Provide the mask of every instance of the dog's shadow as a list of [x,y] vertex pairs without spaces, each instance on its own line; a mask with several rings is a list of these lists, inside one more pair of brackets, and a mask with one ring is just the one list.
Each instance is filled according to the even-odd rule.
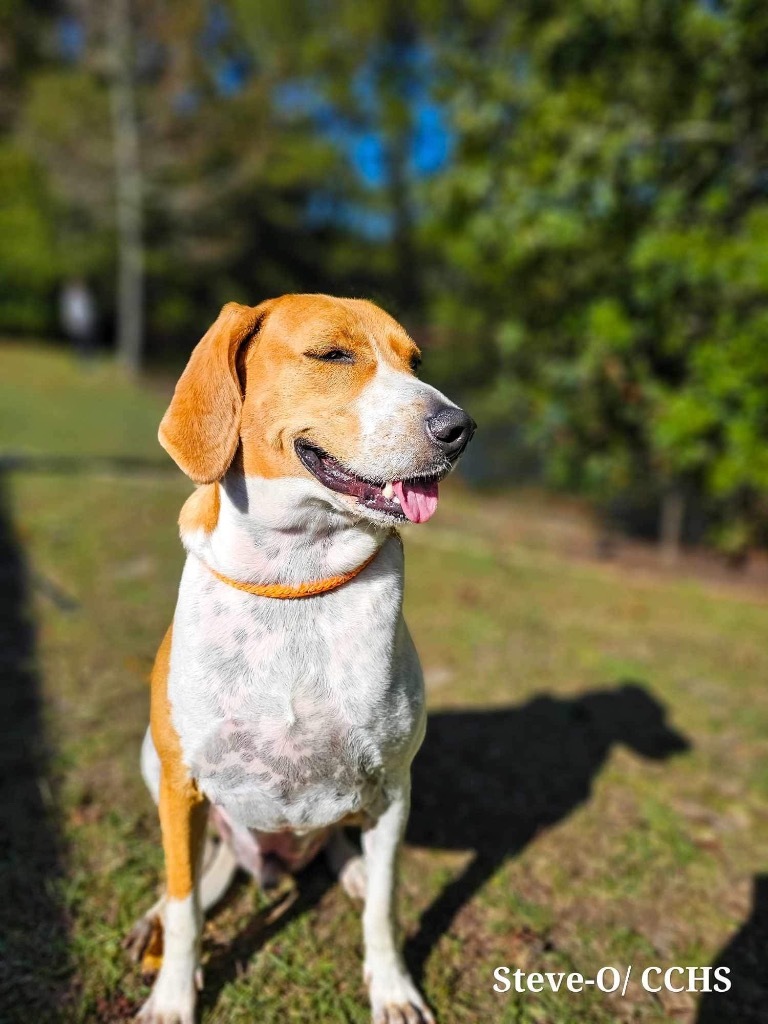
[[[506,858],[519,854],[540,831],[563,820],[590,795],[592,784],[613,747],[624,744],[641,756],[661,761],[688,749],[687,740],[667,723],[664,708],[641,684],[626,682],[572,698],[538,697],[521,706],[435,712],[429,716],[426,739],[414,763],[412,805],[407,841],[419,846],[472,852],[472,858],[463,873],[448,885],[422,917],[417,934],[407,943],[405,954],[411,971],[418,980],[428,955],[460,910],[497,870]],[[274,925],[252,922],[227,950],[218,950],[208,962],[204,1003],[212,1004],[223,985],[236,976],[239,964],[246,960],[280,927],[316,904],[331,883],[321,866],[315,864],[301,875],[298,898]]]
[[[753,899],[751,915],[717,957],[712,966],[718,973],[711,981],[712,991],[701,996],[696,1024],[764,1024],[768,1017],[768,875],[756,875],[753,884]],[[726,980],[730,986],[726,991],[714,989],[715,984],[721,984]]]
[[663,760],[688,749],[688,741],[668,724],[664,709],[645,687],[635,682],[625,682],[573,698],[537,697],[520,707],[436,712],[430,715],[425,743],[414,764],[412,806],[407,840],[419,846],[474,851],[469,864],[428,909],[406,951],[411,970],[418,978],[431,949],[461,909],[509,857],[519,854],[542,830],[562,821],[590,796],[592,785],[613,747],[623,744],[646,759]]

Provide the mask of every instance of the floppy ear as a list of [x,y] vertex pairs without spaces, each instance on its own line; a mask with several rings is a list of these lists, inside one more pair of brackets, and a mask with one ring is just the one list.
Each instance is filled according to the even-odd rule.
[[198,484],[210,483],[220,479],[226,472],[237,450],[243,400],[237,369],[238,352],[243,344],[254,335],[266,311],[266,302],[254,308],[229,302],[223,308],[217,319],[194,349],[187,365],[176,386],[173,398],[161,422],[158,435],[160,443],[184,472]]

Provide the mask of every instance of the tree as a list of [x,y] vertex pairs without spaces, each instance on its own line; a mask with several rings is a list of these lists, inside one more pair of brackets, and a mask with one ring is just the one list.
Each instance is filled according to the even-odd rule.
[[29,75],[43,72],[47,63],[42,29],[50,15],[53,4],[45,0],[33,7],[18,0],[4,0],[0,6],[0,184],[3,199],[0,207],[0,328],[14,331],[43,332],[51,327],[50,296],[56,274],[53,233],[51,229],[53,210],[52,198],[45,177],[27,151],[18,134],[18,111]]
[[56,266],[52,256],[53,240],[49,217],[50,201],[38,170],[23,150],[10,144],[0,144],[0,191],[5,198],[0,207],[0,278],[3,284],[0,294],[0,325],[9,325],[18,330],[42,332],[50,328],[50,318],[47,311],[47,298],[56,274]]
[[110,101],[114,151],[117,242],[117,330],[116,346],[118,359],[129,373],[137,374],[141,366],[144,342],[144,255],[143,232],[143,187],[141,170],[131,7],[129,0],[109,0],[108,43],[111,68],[110,83]]
[[[357,162],[358,174],[320,180],[316,198],[324,198],[329,221],[345,222],[374,241],[367,258],[374,257],[376,273],[368,275],[368,290],[400,314],[423,319],[422,264],[415,221],[420,217],[417,198],[418,181],[436,171],[444,156],[427,157],[419,151],[420,117],[426,113],[438,121],[440,112],[431,99],[437,77],[433,56],[433,40],[446,29],[448,6],[441,0],[417,0],[409,5],[399,0],[384,0],[363,4],[319,4],[305,0],[291,0],[278,6],[234,0],[240,26],[256,60],[275,74],[295,108],[303,112],[317,136],[332,141],[339,152]],[[445,136],[445,129],[433,123],[432,129]]]
[[[95,281],[109,319],[117,291],[115,319],[123,363],[135,371],[141,359],[141,295],[147,296],[147,330],[155,352],[178,345],[185,348],[222,303],[234,298],[251,301],[284,291],[313,289],[370,294],[388,274],[388,247],[359,230],[349,198],[360,194],[359,181],[336,137],[318,127],[318,111],[280,100],[297,82],[298,61],[283,59],[279,41],[267,48],[242,42],[253,37],[261,8],[245,12],[242,25],[224,3],[172,1],[161,6],[145,2],[73,0],[46,23],[56,59],[28,77],[20,99],[19,135],[51,193],[58,274],[80,273]],[[69,43],[58,47],[62,31]]]
[[690,489],[716,499],[722,523],[734,523],[735,507],[747,508],[753,525],[766,492],[761,470],[747,471],[747,452],[756,453],[768,439],[755,396],[767,397],[758,350],[766,340],[762,205],[767,201],[768,113],[765,75],[768,13],[752,4],[703,5],[693,0],[605,5],[588,0],[540,5],[531,0],[469,22],[459,45],[444,54],[452,70],[445,89],[458,135],[456,158],[449,172],[432,188],[424,243],[447,255],[432,283],[433,307],[436,319],[479,340],[458,354],[463,376],[473,380],[488,408],[502,420],[529,421],[528,439],[537,446],[550,480],[584,488],[603,501],[637,487],[679,498]]

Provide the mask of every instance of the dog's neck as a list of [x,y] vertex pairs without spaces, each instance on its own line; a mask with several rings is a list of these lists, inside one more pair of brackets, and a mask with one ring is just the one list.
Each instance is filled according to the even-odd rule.
[[320,483],[300,478],[263,479],[231,471],[219,484],[210,486],[218,488],[218,516],[213,529],[203,528],[185,529],[182,516],[182,540],[186,549],[218,572],[234,580],[255,584],[299,584],[325,579],[352,571],[368,559],[384,542],[392,531],[331,507]]

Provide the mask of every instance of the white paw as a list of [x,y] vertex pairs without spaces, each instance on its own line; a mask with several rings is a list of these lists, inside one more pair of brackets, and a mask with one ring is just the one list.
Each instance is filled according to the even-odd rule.
[[373,1024],[435,1024],[434,1018],[420,993],[408,975],[402,967],[394,965],[384,970],[371,971],[369,986]]
[[339,872],[338,879],[343,889],[351,898],[365,900],[367,885],[367,876],[364,858],[359,854],[348,859]]
[[195,976],[183,981],[177,976],[164,975],[162,968],[151,994],[137,1016],[138,1024],[194,1024],[196,996]]

